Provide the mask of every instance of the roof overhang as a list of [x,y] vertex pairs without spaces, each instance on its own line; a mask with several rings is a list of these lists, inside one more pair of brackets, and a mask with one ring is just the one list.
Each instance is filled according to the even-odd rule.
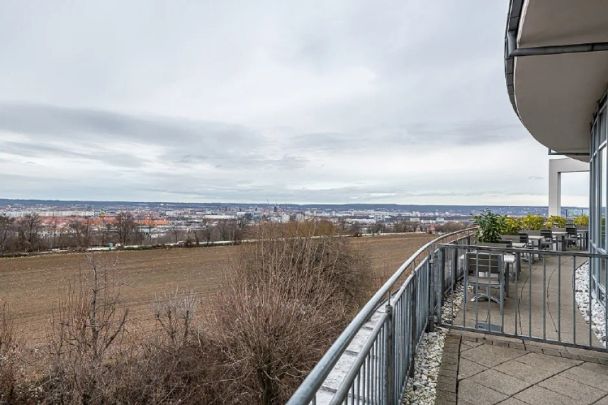
[[605,0],[574,1],[570,0],[511,0],[505,38],[505,72],[510,99],[515,111],[524,125],[537,140],[551,150],[581,160],[588,160],[591,128],[600,98],[605,94],[608,83],[608,9]]

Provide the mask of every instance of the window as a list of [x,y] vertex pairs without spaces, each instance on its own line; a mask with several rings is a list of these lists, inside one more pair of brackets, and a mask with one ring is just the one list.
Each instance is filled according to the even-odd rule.
[[599,158],[597,167],[596,167],[599,172],[599,184],[597,189],[599,196],[599,230],[598,234],[599,240],[599,247],[605,251],[606,249],[606,215],[607,203],[606,194],[608,187],[607,166],[608,162],[606,154],[606,147],[605,143],[600,150],[598,156]]
[[[606,124],[607,117],[605,111],[605,106],[604,105],[598,114],[593,126],[591,133],[590,168],[591,172],[590,179],[590,222],[589,226],[590,248],[592,252],[605,254],[608,253],[608,152],[606,132],[608,128]],[[607,270],[605,260],[591,260],[593,289],[596,296],[603,296],[607,279]]]

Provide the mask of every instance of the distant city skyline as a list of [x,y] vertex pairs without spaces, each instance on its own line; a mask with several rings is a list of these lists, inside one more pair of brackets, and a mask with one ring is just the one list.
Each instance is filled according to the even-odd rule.
[[[481,205],[547,205],[547,150],[528,135],[512,110],[505,91],[503,54],[504,26],[508,2],[390,1],[380,6],[366,1],[302,2],[263,1],[246,5],[237,1],[165,3],[160,1],[39,3],[35,6],[11,0],[0,3],[0,54],[0,198],[127,201],[327,203],[375,203]],[[586,173],[564,175],[563,205],[588,206]]]
[[[403,209],[418,210],[426,212],[433,212],[453,209],[457,212],[464,213],[468,208],[477,211],[494,208],[498,211],[508,211],[513,207],[520,215],[527,209],[536,214],[538,209],[548,209],[547,205],[519,205],[449,204],[410,204],[388,203],[308,203],[264,202],[230,202],[226,201],[202,202],[161,201],[93,200],[23,199],[10,199],[0,198],[0,212],[10,206],[21,206],[25,207],[42,206],[54,206],[59,208],[76,207],[94,207],[102,209],[108,207],[130,206],[134,207],[138,206],[155,207],[164,206],[187,207],[209,207],[218,208],[255,207],[276,208],[287,207],[291,208],[298,207],[306,208],[341,209],[381,209],[396,210]],[[585,206],[562,205],[562,209],[589,209]]]

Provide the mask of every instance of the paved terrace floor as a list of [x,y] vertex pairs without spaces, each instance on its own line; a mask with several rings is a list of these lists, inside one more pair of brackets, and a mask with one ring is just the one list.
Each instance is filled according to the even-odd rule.
[[[589,324],[584,320],[574,300],[574,268],[582,265],[585,261],[579,258],[576,262],[570,257],[564,257],[558,261],[557,256],[546,256],[544,260],[538,260],[531,264],[523,259],[518,277],[512,277],[509,283],[509,293],[504,302],[504,316],[501,316],[498,303],[484,301],[470,302],[473,295],[470,285],[465,304],[459,311],[455,312],[454,325],[476,329],[487,328],[491,330],[517,336],[529,336],[566,343],[597,347],[603,347],[592,332],[590,335]],[[494,290],[491,295],[496,296],[498,291]]]
[[436,404],[460,404],[465,405],[478,404],[533,405],[586,404],[608,404],[608,353],[586,350],[477,333],[452,330],[447,337],[437,387]]

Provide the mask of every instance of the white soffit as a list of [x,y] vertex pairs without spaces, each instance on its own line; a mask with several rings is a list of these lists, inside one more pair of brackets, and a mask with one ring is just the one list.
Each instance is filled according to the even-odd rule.
[[[513,81],[516,107],[521,120],[533,136],[545,146],[558,152],[587,153],[589,149],[590,135],[590,128],[599,98],[604,94],[608,84],[608,52],[592,52],[588,53],[570,53],[554,55],[515,57]],[[519,26],[518,41],[519,48],[555,45],[567,45],[596,42],[608,42],[608,1],[594,0],[575,1],[571,0],[538,0],[524,2]]]
[[575,44],[598,42],[608,42],[608,2],[604,0],[526,0],[523,5],[522,14],[519,27],[518,40],[519,47],[530,47]]

